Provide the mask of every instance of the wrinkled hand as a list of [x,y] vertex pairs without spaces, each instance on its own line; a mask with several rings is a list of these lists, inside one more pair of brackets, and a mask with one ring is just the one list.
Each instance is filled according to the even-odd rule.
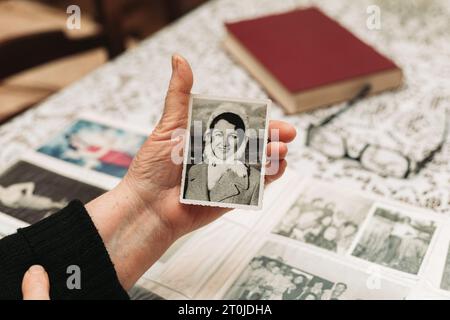
[[24,300],[50,300],[49,293],[50,288],[49,279],[47,273],[43,267],[39,265],[32,265],[24,275],[22,283],[22,294]]
[[[181,141],[172,141],[172,134],[176,129],[186,128],[188,119],[188,107],[191,89],[193,84],[193,74],[187,61],[175,54],[172,58],[172,75],[165,103],[164,112],[157,126],[136,156],[124,181],[134,193],[138,202],[142,203],[137,206],[145,207],[148,211],[156,213],[169,232],[173,232],[175,238],[181,235],[196,229],[214,220],[230,209],[218,208],[183,204],[179,202],[180,184],[182,173],[182,165],[173,163],[171,156],[172,149]],[[287,153],[286,143],[294,139],[296,134],[295,128],[286,123],[279,121],[271,121],[269,130],[279,130],[280,141],[270,142],[267,147],[267,157],[277,154],[278,158],[272,157],[271,161],[279,161],[279,170],[275,175],[265,176],[268,182],[275,180],[282,175],[286,167],[285,157]]]
[[[190,92],[193,84],[193,74],[187,61],[175,54],[172,58],[172,74],[161,119],[134,159],[126,175],[117,187],[87,204],[86,207],[104,242],[116,269],[119,279],[125,289],[130,288],[134,283],[165,251],[176,239],[215,220],[230,209],[183,204],[179,202],[182,166],[173,162],[171,157],[173,149],[179,145],[180,141],[171,138],[175,130],[187,128]],[[278,165],[278,171],[266,177],[266,183],[276,180],[282,175],[286,167],[287,142],[293,141],[296,134],[295,128],[283,121],[270,121],[269,131],[278,131],[279,141],[271,141],[267,146],[267,159]]]

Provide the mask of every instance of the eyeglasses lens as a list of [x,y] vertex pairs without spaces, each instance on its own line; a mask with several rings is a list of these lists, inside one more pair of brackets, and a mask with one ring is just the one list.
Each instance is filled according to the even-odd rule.
[[404,178],[409,168],[409,162],[407,158],[395,150],[385,149],[375,146],[370,146],[366,148],[361,156],[361,164],[367,169],[375,172],[383,176],[387,176],[399,178]]
[[309,146],[313,148],[327,156],[331,158],[340,158],[346,155],[345,143],[341,136],[335,133],[325,130],[311,130],[309,138]]

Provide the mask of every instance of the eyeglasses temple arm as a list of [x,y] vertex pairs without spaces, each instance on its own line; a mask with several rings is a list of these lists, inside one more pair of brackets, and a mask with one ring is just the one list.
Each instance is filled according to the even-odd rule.
[[358,101],[367,96],[371,89],[371,85],[366,83],[356,95],[347,102],[346,106],[337,112],[327,117],[323,120],[322,120],[318,126],[322,126],[325,125],[331,121],[336,117],[343,113],[349,109]]
[[446,140],[448,134],[449,118],[449,114],[448,110],[446,110],[445,115],[445,122],[442,139],[438,146],[433,150],[431,150],[427,156],[422,160],[419,162],[417,162],[417,165],[415,169],[415,173],[419,172],[424,166],[434,158],[435,154],[439,152],[442,148]]

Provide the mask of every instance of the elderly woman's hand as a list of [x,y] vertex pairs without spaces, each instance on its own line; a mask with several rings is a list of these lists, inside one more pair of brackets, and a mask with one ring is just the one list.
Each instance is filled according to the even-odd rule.
[[[87,208],[104,241],[116,268],[119,278],[125,289],[129,288],[164,252],[177,238],[213,221],[230,209],[181,204],[179,200],[182,169],[182,165],[174,163],[171,156],[174,147],[178,146],[180,142],[172,139],[173,130],[186,128],[188,116],[188,106],[191,88],[193,83],[193,74],[187,61],[175,54],[172,58],[172,76],[166,98],[163,114],[158,124],[136,156],[126,176],[116,188],[88,204]],[[282,175],[286,167],[287,142],[293,141],[296,134],[295,128],[283,121],[270,121],[269,131],[278,130],[279,141],[271,141],[267,147],[268,159],[278,165],[278,170],[266,178],[266,182],[274,181]]]

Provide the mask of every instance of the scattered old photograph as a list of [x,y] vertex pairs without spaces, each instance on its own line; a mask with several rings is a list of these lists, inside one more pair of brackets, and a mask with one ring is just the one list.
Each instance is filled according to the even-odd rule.
[[256,209],[261,208],[262,204],[264,175],[265,151],[267,138],[268,120],[267,115],[271,100],[245,100],[217,98],[197,95],[192,95],[190,102],[190,114],[188,128],[190,136],[186,143],[184,158],[183,175],[180,198],[181,203],[208,205],[226,207]]
[[333,282],[327,280],[310,274],[286,264],[279,260],[265,256],[258,256],[253,258],[241,277],[245,279],[241,285],[236,286],[235,290],[229,293],[231,298],[236,298],[242,300],[326,300],[325,292],[330,293],[329,299],[338,299],[341,294],[345,292],[346,286],[344,283],[340,283],[335,287]]
[[430,219],[418,219],[405,212],[400,212],[393,209],[377,206],[364,229],[361,236],[353,250],[352,255],[371,262],[400,271],[411,274],[416,275],[419,271],[436,229],[436,222]]
[[450,246],[449,246],[446,257],[445,262],[444,268],[441,281],[440,288],[443,290],[450,291]]
[[38,151],[49,156],[89,169],[111,175],[120,178],[124,176],[133,158],[146,138],[144,135],[133,133],[89,120],[80,119],[52,140],[38,149]]
[[130,298],[130,300],[164,300],[162,297],[156,294],[140,285],[134,285],[128,292],[128,294]]
[[345,254],[350,247],[362,223],[367,216],[373,203],[370,199],[359,196],[335,186],[315,180],[310,180],[311,181],[302,191],[299,197],[287,211],[272,231],[273,233],[331,251],[340,254]]
[[56,211],[64,207],[70,200],[77,199],[85,203],[95,198],[105,192],[105,190],[62,176],[25,161],[19,161],[0,175],[0,211],[13,217],[31,224],[36,222]]
[[383,278],[378,278],[378,282],[374,286],[370,280],[370,274],[335,261],[325,256],[314,254],[299,247],[289,246],[278,242],[268,241],[260,250],[256,256],[252,258],[250,262],[225,294],[224,299],[243,300],[335,300],[368,299],[405,299],[411,288]]

